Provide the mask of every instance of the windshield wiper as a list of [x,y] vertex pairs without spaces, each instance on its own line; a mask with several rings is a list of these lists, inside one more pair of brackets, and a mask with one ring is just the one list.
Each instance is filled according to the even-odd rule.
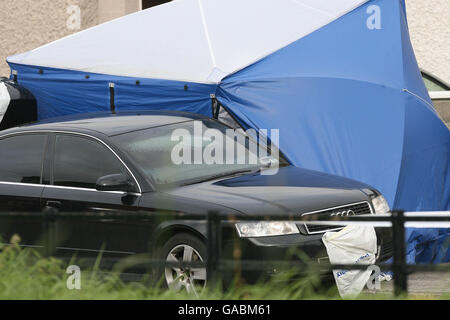
[[244,174],[247,173],[257,172],[261,170],[258,168],[257,170],[253,169],[247,169],[234,171],[215,175],[213,175],[203,179],[193,180],[182,184],[182,186],[192,185],[193,184],[211,181],[214,180],[221,178]]

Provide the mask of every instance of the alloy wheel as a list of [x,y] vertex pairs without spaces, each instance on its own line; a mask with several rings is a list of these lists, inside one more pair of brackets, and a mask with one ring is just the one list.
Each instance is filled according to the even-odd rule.
[[[206,286],[207,274],[205,267],[199,268],[193,268],[165,267],[165,279],[169,288],[177,292],[184,290],[193,295],[198,296]],[[199,252],[189,245],[183,244],[175,247],[168,253],[166,260],[168,262],[183,262],[187,263],[192,262],[204,262]]]

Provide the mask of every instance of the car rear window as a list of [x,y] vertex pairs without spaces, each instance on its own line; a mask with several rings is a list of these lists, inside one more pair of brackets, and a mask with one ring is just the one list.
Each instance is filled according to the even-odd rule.
[[9,137],[0,140],[0,181],[7,182],[25,183],[32,184],[40,184],[41,182],[44,152],[46,141],[46,135],[28,134]]

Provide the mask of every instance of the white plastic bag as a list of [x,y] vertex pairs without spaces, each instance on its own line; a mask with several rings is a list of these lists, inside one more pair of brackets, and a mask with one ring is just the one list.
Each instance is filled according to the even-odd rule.
[[[325,245],[331,264],[351,264],[372,265],[376,262],[377,244],[377,239],[374,227],[348,226],[338,232],[328,232],[324,234],[322,240]],[[371,276],[371,270],[333,270],[334,277],[341,297],[355,297],[361,292]]]

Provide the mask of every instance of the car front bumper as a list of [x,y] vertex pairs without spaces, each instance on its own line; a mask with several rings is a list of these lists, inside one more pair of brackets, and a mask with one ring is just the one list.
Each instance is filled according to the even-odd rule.
[[[287,271],[294,271],[298,276],[309,274],[314,270],[325,276],[331,276],[331,271],[330,264],[327,252],[322,240],[323,234],[307,235],[299,234],[291,235],[270,237],[252,238],[241,238],[227,243],[228,250],[225,251],[225,259],[229,258],[235,261],[235,265],[239,268],[242,276],[247,282],[252,283],[256,282],[263,277],[272,276],[283,273]],[[377,255],[377,262],[382,262],[387,260],[392,257],[392,234],[390,229],[382,228],[376,229],[378,250]],[[281,266],[276,262],[284,262]],[[310,269],[313,265],[318,269]],[[240,267],[238,261],[243,262]],[[257,268],[254,269],[255,264]]]

